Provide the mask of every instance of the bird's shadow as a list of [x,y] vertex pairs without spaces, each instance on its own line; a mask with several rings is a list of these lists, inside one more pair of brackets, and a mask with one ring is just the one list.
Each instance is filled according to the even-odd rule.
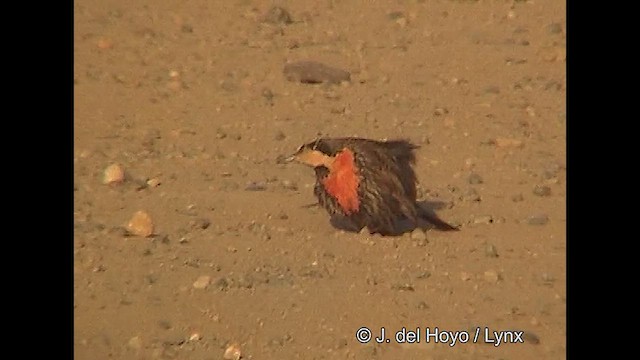
[[[417,224],[403,217],[396,220],[395,226],[392,231],[379,232],[375,231],[371,233],[379,233],[384,236],[399,236],[406,233],[411,232],[418,228],[424,231],[434,229],[443,231],[458,230],[458,228],[451,226],[437,216],[435,210],[441,209],[447,207],[447,203],[440,201],[418,201],[417,204],[420,208],[423,219],[419,219]],[[361,232],[363,228],[354,224],[345,217],[341,216],[333,216],[330,220],[331,225],[337,229],[349,232]]]

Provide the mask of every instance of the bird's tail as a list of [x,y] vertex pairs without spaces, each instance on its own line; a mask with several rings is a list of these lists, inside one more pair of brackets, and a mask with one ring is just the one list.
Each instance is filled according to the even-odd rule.
[[422,207],[417,205],[416,206],[419,218],[424,220],[435,226],[438,230],[445,231],[459,231],[459,228],[449,224],[441,219],[433,212]]

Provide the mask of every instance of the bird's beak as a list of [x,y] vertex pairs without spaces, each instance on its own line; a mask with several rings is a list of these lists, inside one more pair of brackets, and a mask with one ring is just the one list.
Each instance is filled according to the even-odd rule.
[[287,157],[286,157],[284,161],[287,163],[292,162],[296,159],[296,156],[295,155],[291,155]]

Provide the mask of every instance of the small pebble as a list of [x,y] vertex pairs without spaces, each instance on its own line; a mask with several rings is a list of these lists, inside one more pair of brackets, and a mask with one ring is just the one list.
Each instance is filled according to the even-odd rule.
[[160,180],[156,178],[152,178],[152,179],[147,180],[146,184],[150,187],[157,187],[161,184]]
[[246,191],[265,191],[267,188],[266,183],[262,182],[250,182],[245,188]]
[[276,164],[286,164],[288,163],[287,158],[288,160],[288,156],[284,155],[278,155],[275,160]]
[[493,219],[494,218],[490,215],[480,215],[478,216],[474,216],[473,223],[476,224],[490,224],[494,222]]
[[474,188],[469,188],[471,189],[466,190],[462,196],[461,199],[466,202],[479,202],[481,201],[481,197],[478,193]]
[[411,232],[411,238],[412,240],[421,241],[427,240],[427,237],[425,233],[422,229],[417,228]]
[[205,218],[200,218],[192,220],[189,223],[189,227],[192,229],[197,229],[204,230],[208,228],[210,226],[211,222],[209,219]]
[[97,42],[97,47],[102,50],[111,49],[113,46],[113,42],[111,39],[105,38],[100,38]]
[[548,180],[549,179],[556,178],[560,172],[562,170],[566,168],[561,164],[557,162],[553,162],[548,164],[547,164],[542,172],[542,176],[543,178]]
[[555,278],[550,274],[545,272],[541,274],[541,278],[543,282],[547,285],[550,285],[554,283],[555,282]]
[[528,217],[526,221],[530,225],[544,225],[548,223],[549,219],[548,215],[544,214],[535,214],[537,215],[532,215]]
[[128,342],[128,347],[135,350],[138,350],[142,348],[142,341],[140,337],[138,336],[134,336],[136,337],[132,337]]
[[513,195],[511,199],[514,202],[520,202],[524,200],[524,198],[522,194],[520,192],[519,194]]
[[237,360],[241,359],[242,356],[241,351],[239,344],[235,343],[227,347],[224,353],[223,358],[227,360]]
[[562,24],[558,23],[553,23],[549,25],[548,25],[547,29],[550,34],[558,34],[562,33],[563,29]]
[[292,181],[288,180],[283,180],[281,183],[281,185],[284,189],[289,190],[295,191],[298,190],[298,187],[296,183]]
[[339,84],[343,82],[349,82],[351,77],[349,72],[338,68],[332,67],[316,61],[299,61],[286,64],[284,67],[283,74],[288,81],[298,82],[308,84],[328,83],[333,84]]
[[261,94],[262,96],[265,100],[267,104],[272,105],[274,104],[274,101],[275,95],[270,89],[266,88],[264,88]]
[[500,90],[498,86],[489,86],[484,89],[484,93],[491,94],[499,94],[500,92]]
[[276,24],[287,25],[293,23],[292,17],[288,11],[284,8],[277,6],[273,6],[275,7],[271,7],[263,17],[263,21],[272,24]]
[[196,289],[204,289],[209,285],[211,280],[210,276],[203,275],[203,276],[198,277],[198,279],[193,283],[193,287]]
[[109,185],[113,185],[122,183],[125,179],[125,173],[124,169],[121,165],[117,164],[110,165],[104,170],[103,183]]
[[158,323],[159,327],[164,330],[168,330],[172,328],[171,322],[167,320],[159,320]]
[[468,178],[468,183],[474,185],[481,184],[483,183],[483,179],[479,174],[475,173],[471,173]]
[[549,186],[543,185],[536,185],[533,190],[533,194],[537,196],[543,197],[550,196],[551,194],[551,189]]
[[433,115],[436,116],[442,116],[448,114],[450,114],[449,113],[448,109],[440,107],[436,107],[434,110]]
[[154,225],[152,220],[149,214],[144,211],[137,211],[132,217],[128,223],[127,228],[128,232],[136,236],[144,237],[148,237],[153,235],[154,229]]
[[500,277],[498,273],[494,270],[488,270],[484,272],[484,277],[485,281],[492,283],[496,283],[499,281]]
[[509,138],[497,138],[492,141],[492,143],[496,145],[495,146],[503,148],[510,147],[514,147],[519,148],[523,146],[523,142],[521,140]]
[[462,273],[461,271],[460,277],[462,281],[467,281],[471,279],[472,277],[470,273],[463,271]]
[[276,141],[281,141],[285,139],[286,137],[286,136],[282,131],[278,131],[274,137]]
[[387,18],[394,21],[401,18],[405,18],[406,17],[404,13],[400,11],[394,11],[387,14]]
[[485,247],[485,255],[488,257],[492,258],[496,258],[498,257],[498,253],[496,247],[492,244],[487,244]]
[[523,339],[525,343],[538,344],[540,343],[540,340],[538,336],[534,333],[530,331],[525,331],[523,335]]

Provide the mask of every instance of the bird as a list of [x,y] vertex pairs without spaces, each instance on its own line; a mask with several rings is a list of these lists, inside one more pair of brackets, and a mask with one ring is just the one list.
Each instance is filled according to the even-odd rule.
[[286,158],[287,162],[296,162],[313,167],[316,178],[314,192],[319,204],[339,223],[344,224],[346,228],[355,231],[360,231],[366,227],[370,233],[378,233],[382,235],[396,235],[402,233],[402,222],[408,220],[415,230],[422,219],[444,231],[459,230],[420,206],[417,202],[417,178],[413,167],[416,161],[415,150],[420,147],[405,139],[389,140],[381,141],[356,137],[343,137],[339,138],[319,137],[313,141],[303,144],[290,156]]

